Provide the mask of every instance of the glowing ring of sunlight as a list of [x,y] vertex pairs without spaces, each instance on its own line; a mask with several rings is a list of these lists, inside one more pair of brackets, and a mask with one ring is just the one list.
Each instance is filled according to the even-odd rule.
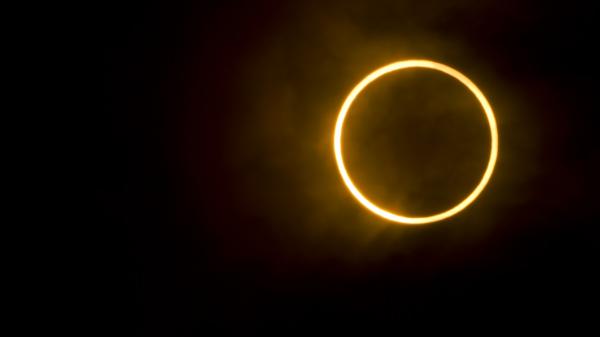
[[[345,100],[341,108],[336,122],[334,134],[334,153],[338,168],[345,184],[354,197],[365,207],[372,212],[390,221],[411,225],[425,224],[446,219],[460,212],[474,201],[482,191],[491,177],[498,156],[498,131],[492,108],[480,89],[468,78],[458,71],[446,65],[426,60],[407,60],[389,64],[376,70],[371,73],[355,86]],[[458,80],[470,90],[478,100],[484,111],[489,125],[491,137],[491,144],[489,160],[485,171],[480,181],[474,190],[463,200],[455,206],[443,212],[423,217],[408,217],[396,214],[377,206],[366,198],[353,183],[345,167],[342,154],[342,136],[344,121],[353,102],[360,93],[372,82],[382,76],[391,72],[409,68],[425,68],[440,71]]]

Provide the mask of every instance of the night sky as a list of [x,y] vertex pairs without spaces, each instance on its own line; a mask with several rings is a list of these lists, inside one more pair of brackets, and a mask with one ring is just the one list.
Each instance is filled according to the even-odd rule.
[[[550,322],[597,323],[598,224],[595,174],[600,171],[596,137],[597,79],[590,68],[595,56],[597,12],[574,0],[551,6],[547,1],[391,1],[258,1],[156,2],[114,6],[106,20],[105,75],[106,117],[110,119],[99,194],[110,225],[125,243],[122,304],[117,304],[132,335],[197,336],[215,329],[224,334],[251,335],[270,329],[283,335],[297,331],[386,329],[398,335],[408,323],[446,319],[456,328],[482,320],[500,326],[522,321],[544,324]],[[370,72],[391,62],[416,58],[431,59],[454,67],[476,82],[495,110],[499,134],[499,155],[493,178],[474,204],[448,220],[422,226],[404,226],[385,221],[363,208],[348,192],[339,175],[333,154],[333,129],[340,106],[353,86]],[[352,109],[345,128],[344,151],[350,173],[364,193],[381,205],[410,216],[427,215],[452,207],[474,188],[486,165],[490,141],[486,121],[477,101],[456,80],[429,70],[407,70],[373,83]]]

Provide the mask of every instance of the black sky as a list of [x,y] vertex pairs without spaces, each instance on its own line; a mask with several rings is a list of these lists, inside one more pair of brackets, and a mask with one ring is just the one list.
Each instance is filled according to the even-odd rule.
[[[108,31],[105,52],[106,113],[111,122],[104,173],[108,181],[100,191],[110,224],[127,243],[124,304],[125,320],[138,335],[188,336],[214,329],[245,334],[273,328],[283,332],[326,325],[341,330],[360,326],[396,329],[411,321],[449,317],[459,326],[477,318],[507,323],[521,320],[543,322],[573,319],[579,324],[594,320],[598,289],[594,279],[598,246],[595,214],[598,156],[593,117],[597,112],[595,78],[589,64],[595,61],[595,13],[582,2],[573,1],[552,5],[544,1],[381,1],[230,1],[198,3],[153,2],[114,7],[107,21]],[[362,208],[345,189],[334,163],[331,138],[338,109],[352,86],[376,67],[407,58],[430,58],[458,68],[480,86],[495,109],[500,135],[500,156],[492,181],[474,205],[449,220],[422,227],[404,227],[385,222]],[[380,85],[356,110],[356,118],[349,121],[348,161],[366,190],[384,204],[420,214],[445,208],[467,191],[481,171],[488,141],[482,114],[459,86],[434,74],[414,72]]]

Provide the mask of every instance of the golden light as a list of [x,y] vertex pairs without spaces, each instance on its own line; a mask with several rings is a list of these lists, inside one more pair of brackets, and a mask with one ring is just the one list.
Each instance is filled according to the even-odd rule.
[[[446,65],[428,60],[407,60],[389,64],[376,70],[371,73],[355,86],[345,100],[340,110],[336,123],[334,133],[334,153],[339,171],[345,184],[354,197],[367,209],[381,217],[394,222],[410,225],[419,225],[439,221],[450,217],[458,213],[467,207],[477,198],[491,178],[498,154],[498,131],[492,108],[480,89],[468,78],[458,71]],[[409,217],[400,215],[378,207],[363,195],[354,184],[345,167],[342,152],[342,138],[344,122],[352,104],[359,94],[372,82],[380,77],[392,72],[409,68],[425,68],[440,71],[458,80],[473,93],[483,108],[490,128],[491,142],[490,154],[487,166],[481,179],[473,191],[463,200],[453,207],[443,212],[423,217]]]

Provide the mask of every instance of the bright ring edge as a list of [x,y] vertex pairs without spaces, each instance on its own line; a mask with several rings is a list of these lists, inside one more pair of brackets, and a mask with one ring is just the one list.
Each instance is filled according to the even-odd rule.
[[[374,71],[357,84],[346,98],[339,112],[334,131],[334,152],[338,169],[346,186],[354,197],[367,209],[385,219],[398,223],[410,225],[419,225],[439,221],[450,217],[460,212],[472,203],[484,189],[492,175],[498,155],[498,134],[496,122],[492,109],[488,101],[479,88],[468,78],[458,71],[446,65],[428,60],[406,60],[389,64]],[[484,111],[490,128],[491,142],[490,155],[486,169],[479,183],[471,193],[459,203],[446,211],[429,216],[421,217],[407,217],[393,213],[377,206],[367,199],[356,187],[352,181],[344,165],[342,153],[342,135],[344,121],[353,102],[360,93],[372,82],[382,76],[391,72],[408,68],[425,68],[440,71],[456,79],[464,85],[476,96]]]

